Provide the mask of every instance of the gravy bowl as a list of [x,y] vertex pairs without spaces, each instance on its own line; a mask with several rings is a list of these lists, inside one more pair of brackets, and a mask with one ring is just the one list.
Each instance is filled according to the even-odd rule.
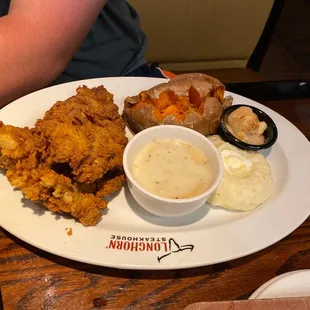
[[[221,157],[217,150],[207,138],[194,130],[179,126],[171,125],[161,125],[148,128],[135,135],[131,141],[126,146],[123,157],[123,164],[125,173],[127,177],[127,181],[130,192],[137,202],[146,210],[158,216],[167,217],[176,217],[188,214],[196,210],[205,204],[210,195],[216,190],[223,176],[223,165]],[[201,150],[207,157],[212,169],[212,181],[210,186],[202,193],[196,196],[190,198],[182,199],[165,198],[154,194],[145,189],[134,179],[132,171],[133,163],[135,158],[145,145],[156,139],[179,139],[189,143]]]

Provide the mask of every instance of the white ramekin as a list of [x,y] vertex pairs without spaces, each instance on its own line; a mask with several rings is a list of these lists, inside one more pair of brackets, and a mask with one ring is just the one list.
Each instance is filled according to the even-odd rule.
[[[192,212],[204,205],[208,198],[217,188],[223,176],[223,165],[221,157],[214,145],[203,135],[191,129],[179,126],[169,125],[162,125],[160,126],[154,126],[142,131],[133,137],[133,138],[126,146],[123,157],[123,164],[125,173],[127,177],[127,181],[129,189],[132,195],[139,204],[148,211],[156,215],[164,217],[175,217],[184,215]],[[213,172],[213,178],[211,186],[206,191],[199,195],[188,199],[175,199],[165,198],[155,195],[141,187],[133,177],[132,172],[132,167],[135,156],[146,144],[156,139],[166,139],[169,138],[176,138],[184,141],[189,142],[204,152],[211,164]]]

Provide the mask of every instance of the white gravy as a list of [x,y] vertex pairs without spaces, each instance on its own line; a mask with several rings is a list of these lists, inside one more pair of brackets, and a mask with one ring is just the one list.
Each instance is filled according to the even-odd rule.
[[194,197],[204,192],[210,187],[212,180],[212,168],[205,154],[199,149],[190,143],[177,139],[162,139],[151,142],[144,146],[134,159],[132,169],[133,176],[137,183],[145,189],[154,194],[165,198],[182,199]]

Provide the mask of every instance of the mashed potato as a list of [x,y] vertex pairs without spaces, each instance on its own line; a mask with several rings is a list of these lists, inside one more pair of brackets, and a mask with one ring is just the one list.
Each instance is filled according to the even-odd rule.
[[254,209],[268,199],[272,193],[273,189],[273,181],[270,167],[264,156],[255,152],[244,151],[224,141],[219,136],[215,135],[208,138],[210,139],[220,152],[224,165],[224,176],[219,186],[213,195],[209,198],[209,202],[213,205],[235,210],[244,211],[249,211]]

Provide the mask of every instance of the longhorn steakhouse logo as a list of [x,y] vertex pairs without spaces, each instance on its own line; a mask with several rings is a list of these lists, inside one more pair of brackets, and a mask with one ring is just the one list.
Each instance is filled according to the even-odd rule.
[[176,253],[178,253],[187,250],[192,252],[195,246],[191,244],[185,245],[180,245],[172,238],[167,239],[166,237],[157,238],[151,237],[141,237],[121,236],[111,235],[109,245],[105,247],[108,249],[124,251],[139,252],[165,252],[165,253],[157,257],[157,261],[160,263],[164,258]]

